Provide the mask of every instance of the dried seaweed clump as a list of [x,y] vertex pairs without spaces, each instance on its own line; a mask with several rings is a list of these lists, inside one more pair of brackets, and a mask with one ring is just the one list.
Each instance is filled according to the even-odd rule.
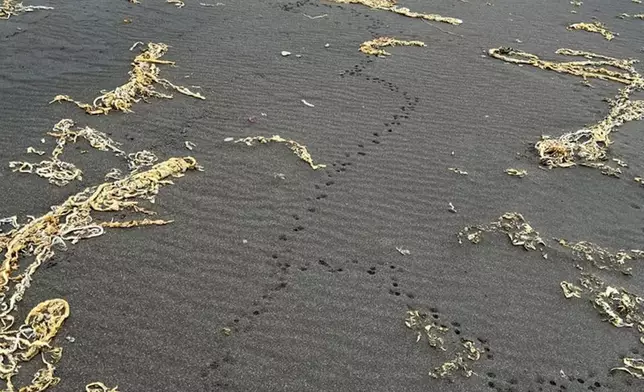
[[200,99],[206,99],[201,94],[193,92],[182,86],[175,85],[166,79],[159,77],[160,69],[157,64],[175,65],[173,61],[159,60],[168,51],[168,45],[161,43],[148,43],[147,48],[143,52],[136,56],[132,63],[133,69],[129,72],[130,78],[127,83],[110,91],[101,91],[102,95],[98,96],[91,104],[79,102],[66,95],[58,95],[49,103],[65,101],[71,102],[83,109],[89,114],[107,114],[112,110],[121,111],[127,113],[132,113],[131,108],[133,104],[151,97],[171,99],[173,95],[160,92],[155,89],[155,84],[159,84],[166,89],[172,89],[189,96]]
[[421,41],[411,41],[399,40],[394,38],[386,37],[380,37],[375,39],[368,41],[363,42],[360,46],[360,51],[366,54],[370,55],[383,56],[388,56],[392,54],[380,48],[390,46],[413,46],[424,47],[425,43]]
[[249,146],[253,146],[254,142],[258,142],[261,144],[265,144],[270,142],[283,143],[288,145],[295,155],[308,164],[314,170],[326,167],[324,164],[315,164],[306,146],[300,144],[293,140],[288,140],[283,138],[278,135],[274,135],[274,136],[267,138],[263,136],[248,137],[235,140],[234,143],[238,143],[242,142]]
[[618,371],[622,371],[626,372],[632,376],[639,379],[644,379],[644,358],[624,357],[622,360],[624,366],[620,367],[611,368],[611,372]]
[[430,347],[439,349],[445,352],[444,341],[444,335],[450,329],[439,325],[429,318],[428,314],[419,312],[418,310],[409,310],[407,313],[407,317],[405,320],[405,326],[417,333],[417,343],[424,337],[427,341]]
[[409,10],[409,8],[396,6],[397,2],[396,0],[330,0],[337,3],[348,4],[360,4],[368,7],[372,9],[389,11],[412,18],[418,18],[427,20],[447,23],[455,25],[461,24],[462,20],[450,17],[444,17],[440,15],[434,14],[417,13]]
[[0,7],[0,19],[8,19],[12,16],[15,16],[27,12],[32,12],[38,10],[50,10],[54,9],[53,7],[45,6],[23,5],[23,3],[16,0],[2,0],[2,4]]
[[521,169],[509,168],[505,170],[505,173],[511,176],[515,176],[521,178],[525,177],[527,175],[527,171],[525,169]]
[[595,21],[591,23],[578,23],[572,24],[567,27],[568,30],[584,30],[589,32],[598,33],[602,35],[606,40],[611,40],[615,37],[616,33],[612,32],[602,23],[598,21]]
[[639,339],[644,345],[644,298],[641,297],[623,288],[618,288],[609,286],[597,276],[590,274],[583,274],[579,281],[579,286],[566,281],[561,282],[562,289],[566,298],[588,298],[604,321],[607,321],[617,328],[631,328],[636,329],[640,336]]
[[545,246],[545,243],[538,232],[534,230],[530,224],[525,219],[522,215],[516,212],[507,212],[496,220],[487,225],[479,226],[468,226],[458,233],[458,237],[459,243],[462,243],[463,236],[472,243],[477,244],[481,241],[483,232],[496,232],[505,233],[508,237],[513,245],[518,246],[522,246],[527,250],[537,250],[537,247]]
[[598,168],[605,174],[617,176],[622,172],[618,169],[600,162],[607,159],[607,148],[612,142],[609,135],[624,123],[644,118],[644,100],[631,101],[630,97],[633,93],[644,89],[644,80],[634,67],[637,60],[631,59],[618,59],[593,53],[568,49],[557,49],[556,54],[572,56],[583,56],[586,60],[566,62],[556,62],[543,60],[535,55],[510,48],[497,48],[488,50],[490,56],[510,63],[531,65],[538,68],[581,77],[585,80],[591,78],[622,83],[627,85],[620,89],[615,98],[607,100],[611,108],[606,117],[597,123],[555,138],[544,136],[535,145],[542,164],[550,168],[557,167],[570,167],[578,164]]
[[640,259],[644,258],[644,251],[635,249],[629,251],[625,250],[621,250],[614,252],[588,241],[583,241],[572,243],[560,238],[559,244],[565,248],[570,249],[574,257],[591,263],[596,268],[602,270],[618,271],[626,275],[632,275],[632,267],[628,266],[629,262],[635,259]]
[[[73,244],[80,240],[100,236],[106,227],[127,227],[166,224],[170,221],[148,219],[129,221],[112,221],[96,222],[92,217],[93,212],[115,212],[128,209],[149,214],[154,213],[140,206],[136,199],[153,200],[160,187],[171,183],[168,178],[182,176],[186,171],[198,167],[193,157],[169,159],[144,172],[133,174],[121,180],[92,187],[70,197],[62,204],[52,207],[51,211],[7,232],[0,233],[0,252],[5,253],[0,268],[0,347],[2,358],[0,377],[7,385],[7,391],[39,392],[59,383],[54,375],[55,365],[61,357],[62,349],[50,345],[69,313],[68,303],[61,299],[54,299],[43,302],[31,310],[23,325],[16,329],[12,328],[18,303],[22,300],[33,279],[33,275],[41,265],[53,257],[56,249],[65,249],[68,241]],[[45,366],[36,372],[29,386],[15,388],[12,379],[23,365],[39,354]],[[21,265],[22,259],[34,258],[30,265]]]
[[[461,371],[463,376],[469,377],[475,373],[470,368],[469,362],[478,361],[481,357],[481,350],[477,348],[473,341],[465,339],[460,339],[459,348],[453,354],[453,358],[447,361],[430,371],[429,375],[434,378],[442,378],[453,379],[456,374]],[[427,313],[423,313],[417,310],[409,309],[406,314],[405,324],[407,328],[415,332],[417,342],[424,338],[426,339],[430,347],[443,351],[447,351],[445,344],[445,335],[450,329],[438,324],[434,321],[430,319]]]
[[455,353],[454,358],[444,363],[430,371],[429,375],[434,378],[446,378],[451,380],[460,371],[464,377],[468,378],[475,374],[471,369],[469,362],[478,361],[481,357],[481,350],[477,348],[473,341],[463,339],[461,344],[464,348],[460,351]]

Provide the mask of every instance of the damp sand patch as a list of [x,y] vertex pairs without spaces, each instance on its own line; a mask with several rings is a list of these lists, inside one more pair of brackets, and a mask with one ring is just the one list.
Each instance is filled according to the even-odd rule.
[[134,59],[132,63],[132,69],[129,73],[130,78],[128,82],[110,91],[101,91],[101,95],[95,98],[91,104],[77,101],[66,95],[58,95],[49,103],[60,102],[71,102],[89,114],[95,115],[100,114],[107,114],[113,110],[129,113],[133,113],[132,106],[141,101],[146,102],[150,98],[172,99],[172,95],[157,90],[154,86],[159,85],[165,89],[170,89],[191,97],[204,100],[205,96],[194,92],[185,87],[173,84],[168,80],[160,77],[160,70],[159,65],[175,65],[174,61],[160,60],[167,52],[169,47],[162,43],[148,43],[146,48],[138,55]]

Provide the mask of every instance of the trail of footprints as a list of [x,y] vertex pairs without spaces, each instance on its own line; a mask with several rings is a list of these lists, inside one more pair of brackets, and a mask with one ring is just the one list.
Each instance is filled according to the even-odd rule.
[[[336,185],[335,179],[350,171],[351,167],[376,148],[382,148],[388,135],[399,131],[403,124],[415,111],[421,99],[412,96],[394,83],[384,78],[371,75],[367,72],[368,66],[378,59],[365,57],[351,68],[340,72],[339,78],[359,78],[383,86],[401,99],[401,105],[396,112],[391,113],[380,129],[373,132],[365,141],[358,144],[351,150],[345,152],[345,159],[332,163],[326,171],[327,179],[314,185],[314,197],[308,198],[309,204],[304,214],[292,214],[293,225],[291,233],[280,233],[277,238],[278,242],[283,243],[281,252],[274,251],[269,255],[275,267],[275,271],[271,278],[273,282],[268,286],[249,312],[234,319],[231,326],[233,333],[251,330],[253,319],[267,311],[277,293],[287,288],[290,280],[295,274],[310,271],[322,271],[333,274],[346,272],[350,270],[372,276],[384,276],[380,284],[389,295],[408,301],[415,299],[414,293],[404,287],[404,278],[405,270],[394,263],[365,263],[356,259],[342,260],[330,260],[321,258],[316,261],[304,261],[296,265],[290,256],[292,250],[288,245],[297,239],[297,235],[306,230],[303,217],[312,218]],[[629,378],[621,378],[608,376],[601,378],[593,371],[583,374],[549,377],[538,375],[534,377],[500,377],[493,371],[476,373],[491,391],[505,392],[582,391],[605,391],[620,390],[618,384],[631,386],[634,382]],[[340,5],[334,4],[313,3],[309,0],[302,0],[279,5],[282,11],[300,13],[300,7],[308,6],[333,8]],[[222,381],[226,379],[225,368],[236,362],[229,353],[219,361],[212,362],[204,372],[203,378],[212,371],[217,370]],[[377,29],[384,27],[384,23],[371,15],[364,14],[353,8],[342,7],[356,17],[372,18],[367,30],[374,37],[378,36]],[[485,360],[490,361],[495,359],[486,339],[477,338],[477,343],[483,347]],[[448,324],[456,339],[461,335],[460,322],[454,321]],[[442,317],[437,309],[431,308],[432,317],[438,321]],[[228,383],[221,381],[215,384],[221,388],[230,387]],[[490,368],[489,363],[481,368]]]

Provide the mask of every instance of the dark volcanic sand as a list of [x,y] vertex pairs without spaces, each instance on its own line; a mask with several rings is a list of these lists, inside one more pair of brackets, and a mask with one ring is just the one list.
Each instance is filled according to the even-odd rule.
[[[8,161],[25,158],[24,149],[38,142],[61,117],[108,132],[130,151],[151,149],[162,158],[192,153],[206,169],[204,173],[191,173],[160,192],[156,207],[162,217],[176,220],[171,226],[109,231],[102,237],[80,242],[41,269],[20,308],[21,316],[43,299],[62,297],[70,303],[72,313],[56,341],[65,348],[57,373],[63,379],[53,391],[81,391],[88,382],[99,380],[125,391],[638,391],[643,383],[623,374],[607,375],[624,354],[644,352],[633,331],[617,329],[604,322],[586,301],[564,299],[558,282],[575,279],[578,273],[565,251],[550,251],[548,261],[495,235],[479,245],[458,244],[454,236],[464,225],[487,223],[506,211],[520,211],[547,240],[553,237],[592,241],[614,249],[644,247],[644,191],[631,178],[644,174],[642,122],[626,124],[615,136],[611,152],[631,165],[621,180],[584,168],[540,170],[530,146],[543,134],[560,135],[602,118],[619,84],[590,81],[596,88],[583,87],[578,78],[505,63],[482,55],[488,48],[510,45],[552,60],[558,47],[588,50],[621,58],[642,56],[644,21],[615,19],[620,13],[644,13],[644,6],[627,1],[585,1],[574,15],[568,0],[556,1],[404,1],[409,8],[464,19],[462,26],[424,22],[359,6],[313,1],[225,1],[223,6],[204,7],[191,0],[180,10],[160,0],[142,0],[140,6],[121,1],[32,1],[56,8],[0,21],[0,176],[3,186],[0,216],[40,214],[85,186],[101,182],[103,174],[121,161],[107,153],[73,154],[87,145],[70,146],[68,156],[87,172],[83,182],[58,188],[37,177],[10,172]],[[70,104],[46,105],[57,93],[86,101],[125,82],[133,53],[128,50],[135,41],[164,42],[171,46],[167,59],[176,60],[178,68],[162,67],[162,75],[179,84],[201,86],[206,102],[183,96],[134,106],[135,113],[88,116]],[[429,379],[427,371],[449,358],[418,342],[402,323],[408,306],[437,310],[444,324],[458,323],[461,337],[485,340],[490,352],[472,366],[478,376],[453,382]],[[258,135],[290,137],[308,146],[315,160],[330,166],[315,172],[280,145],[252,148],[223,142],[223,138]],[[426,48],[391,48],[389,58],[370,58],[357,51],[360,43],[380,34],[425,41]],[[621,35],[610,43],[597,34],[565,31],[567,24],[598,18]],[[644,293],[644,268],[636,265],[633,278],[604,274],[608,281]],[[507,167],[527,168],[529,175],[521,180],[502,173]],[[454,175],[447,167],[466,169],[470,176]],[[183,147],[186,139],[198,144],[193,153]],[[225,325],[234,328],[230,338],[219,333]],[[411,250],[408,257],[396,252],[396,246]],[[329,16],[312,20],[302,14]],[[451,201],[459,213],[447,211]]]

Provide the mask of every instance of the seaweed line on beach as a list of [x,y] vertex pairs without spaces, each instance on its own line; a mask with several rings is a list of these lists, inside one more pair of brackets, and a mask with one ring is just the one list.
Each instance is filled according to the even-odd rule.
[[412,41],[400,40],[395,38],[387,37],[378,37],[378,38],[371,40],[363,42],[360,46],[360,51],[368,55],[385,56],[391,55],[390,53],[381,48],[389,46],[413,46],[424,47],[425,43],[421,41]]
[[133,69],[129,72],[130,78],[128,82],[110,91],[101,91],[102,95],[95,98],[91,104],[76,101],[67,95],[57,95],[50,103],[66,101],[71,102],[89,114],[107,114],[113,110],[121,111],[127,113],[132,113],[131,107],[136,103],[151,97],[169,99],[173,98],[172,94],[161,93],[154,88],[156,83],[167,89],[173,89],[182,94],[203,100],[205,97],[199,93],[192,92],[188,88],[176,85],[165,79],[159,77],[160,69],[157,65],[175,65],[174,61],[160,60],[167,52],[169,47],[162,43],[148,43],[147,48],[134,58],[132,65]]
[[630,100],[632,93],[644,90],[644,80],[634,67],[636,59],[619,59],[589,52],[567,49],[557,49],[556,54],[585,57],[585,60],[566,62],[558,62],[542,60],[538,56],[508,47],[501,47],[488,50],[490,56],[510,63],[531,65],[538,68],[581,77],[586,81],[591,78],[626,84],[613,99],[607,99],[610,108],[608,114],[597,123],[572,132],[566,133],[557,138],[544,135],[535,145],[541,164],[549,168],[581,165],[599,169],[605,174],[617,177],[621,174],[621,169],[606,164],[608,148],[612,142],[610,138],[612,132],[626,123],[644,118],[644,100]]
[[569,25],[567,28],[569,30],[583,30],[589,32],[598,33],[602,35],[606,40],[612,40],[617,34],[611,31],[602,23],[598,21],[594,21],[590,23],[581,22]]
[[[68,243],[74,244],[83,239],[93,238],[102,235],[105,227],[125,228],[129,227],[168,224],[172,221],[145,219],[125,221],[94,221],[92,212],[113,212],[129,210],[150,215],[155,213],[139,205],[139,199],[153,201],[162,186],[172,184],[170,178],[183,176],[186,171],[198,169],[197,161],[191,157],[172,158],[156,165],[147,171],[133,174],[121,180],[105,183],[88,188],[70,197],[60,205],[53,206],[49,212],[39,217],[33,217],[23,225],[19,224],[16,217],[2,219],[3,223],[11,223],[12,229],[6,232],[0,232],[0,251],[5,251],[0,271],[0,345],[3,361],[0,371],[0,378],[6,382],[6,392],[39,392],[57,384],[59,380],[54,374],[55,367],[62,355],[62,349],[51,344],[69,314],[69,304],[63,299],[53,299],[42,302],[31,310],[22,325],[16,329],[13,328],[17,306],[32,283],[35,273],[41,265],[51,259],[57,250],[65,250]],[[36,372],[30,384],[16,389],[12,382],[22,365],[40,354],[44,366]],[[85,389],[92,392],[111,391],[101,383],[91,383]],[[20,266],[23,258],[34,258],[29,266]]]
[[405,7],[399,7],[396,0],[330,0],[330,1],[343,4],[360,4],[376,10],[382,10],[391,12],[413,18],[418,18],[430,21],[434,21],[457,25],[461,24],[463,20],[451,17],[446,17],[436,14],[431,14],[415,12]]
[[[262,136],[258,136],[242,138],[234,141],[234,143],[244,143],[248,146],[253,146],[255,142],[259,142],[261,144],[266,144],[272,142],[286,144],[296,156],[305,162],[314,170],[327,167],[323,164],[315,164],[306,146],[303,145],[293,140],[284,139],[278,135],[275,135],[269,138]],[[228,141],[233,141],[232,137],[225,140]]]

